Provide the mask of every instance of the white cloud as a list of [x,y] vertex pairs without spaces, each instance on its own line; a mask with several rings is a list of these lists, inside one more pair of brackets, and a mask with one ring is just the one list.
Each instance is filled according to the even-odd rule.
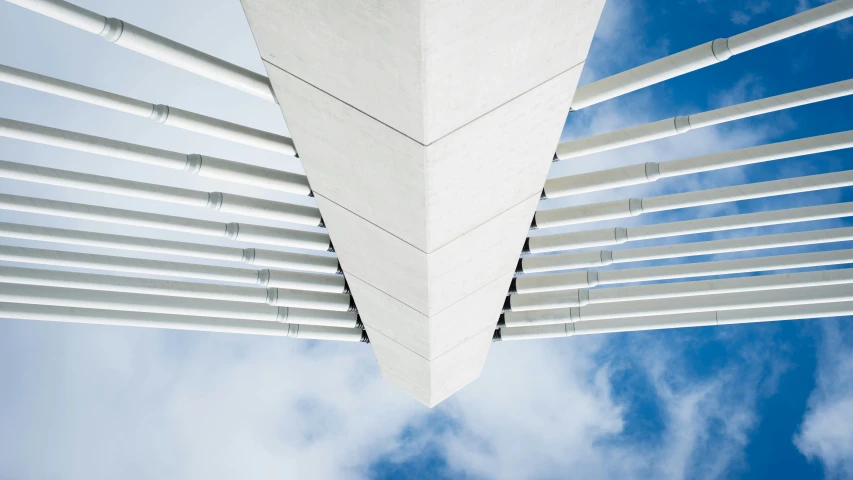
[[610,368],[595,362],[593,356],[602,344],[596,339],[589,341],[558,340],[533,344],[501,344],[494,347],[482,377],[449,401],[444,409],[458,426],[442,435],[438,440],[450,466],[471,475],[486,478],[549,478],[562,471],[572,471],[582,477],[600,468],[606,449],[596,448],[595,442],[617,434],[623,429],[623,409],[615,403],[610,393]]
[[[742,466],[743,450],[757,421],[755,409],[757,399],[772,394],[781,360],[771,341],[741,342],[738,331],[725,329],[717,331],[683,331],[665,339],[655,334],[595,338],[586,337],[529,343],[496,344],[481,378],[441,406],[437,412],[450,420],[452,425],[437,432],[421,433],[420,442],[441,453],[455,478],[461,474],[475,478],[504,479],[529,478],[564,478],[568,475],[579,478],[724,478]],[[648,387],[650,400],[660,411],[660,433],[636,412],[638,396],[612,383],[626,374],[642,377]],[[686,353],[711,341],[738,346],[728,349],[726,360],[702,376],[685,364]],[[624,435],[627,427],[639,420],[643,428],[639,438]],[[763,333],[772,338],[773,325],[766,325]]]
[[819,365],[816,377],[816,387],[810,396],[808,409],[803,418],[799,433],[794,437],[794,442],[798,449],[811,460],[818,460],[823,464],[829,476],[833,478],[853,478],[853,331],[847,323],[851,322],[849,318],[823,322],[822,339],[819,355]]
[[[795,7],[795,12],[799,13],[812,8],[815,6],[825,3],[831,0],[818,0],[817,2],[813,2],[810,0],[797,0],[797,3]],[[817,5],[813,5],[813,3],[817,3]]]
[[[697,378],[691,369],[673,367],[699,337],[688,331],[667,342],[649,334],[628,338],[628,345],[594,337],[495,345],[482,378],[434,410],[427,410],[379,378],[370,349],[362,344],[311,343],[294,340],[75,325],[6,321],[0,324],[0,452],[0,477],[29,478],[61,477],[70,479],[203,478],[368,478],[371,465],[378,461],[401,462],[433,449],[446,461],[452,477],[462,473],[478,478],[563,478],[568,471],[585,478],[719,478],[736,465],[754,419],[754,400],[766,356],[736,362],[706,378]],[[621,437],[624,427],[632,421],[634,394],[613,394],[613,379],[625,371],[648,378],[652,395],[662,412],[662,431],[657,439]]]
[[715,92],[711,92],[709,105],[713,108],[720,108],[757,99],[766,95],[764,86],[760,78],[755,75],[750,73],[746,73],[739,78],[731,87]]
[[372,459],[398,447],[397,437],[404,426],[415,424],[429,412],[379,378],[370,349],[362,344],[318,344],[291,340],[104,327],[3,321],[0,349],[5,360],[0,368],[3,387],[0,402],[0,445],[5,453],[0,456],[0,476],[7,478],[57,478],[111,478],[268,478],[271,473],[293,478],[360,478]]
[[771,5],[770,0],[762,0],[760,1],[749,1],[744,5],[742,10],[735,10],[731,12],[730,19],[734,24],[741,25],[745,25],[756,15],[763,13],[769,9]]
[[742,11],[739,10],[731,12],[730,17],[731,22],[738,25],[744,25],[748,23],[751,18],[752,17]]
[[[668,40],[664,37],[651,40],[644,38],[645,32],[643,28],[653,18],[646,12],[644,3],[632,0],[607,0],[596,29],[594,40],[579,83],[584,84],[667,55]],[[655,43],[651,48],[648,43]]]

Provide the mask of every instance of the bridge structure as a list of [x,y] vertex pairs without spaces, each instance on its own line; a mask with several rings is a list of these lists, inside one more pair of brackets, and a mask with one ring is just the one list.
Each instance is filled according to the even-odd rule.
[[[0,247],[0,316],[7,318],[224,332],[366,343],[373,349],[382,376],[425,405],[434,406],[479,377],[492,343],[589,334],[853,315],[853,250],[843,249],[683,263],[691,257],[853,241],[853,228],[833,228],[693,242],[690,235],[853,216],[853,203],[847,202],[669,222],[560,232],[555,229],[664,211],[853,186],[853,170],[641,198],[624,198],[619,188],[853,147],[853,130],[698,156],[548,178],[554,162],[582,162],[584,156],[677,135],[693,130],[853,94],[852,79],[569,141],[560,141],[567,114],[756,50],[764,46],[853,16],[853,0],[838,0],[728,38],[717,39],[580,87],[578,83],[604,0],[543,0],[459,1],[353,2],[274,0],[241,0],[267,74],[263,76],[130,23],[60,0],[6,0],[130,50],[278,105],[292,138],[144,99],[137,99],[2,64],[0,81],[145,118],[164,125],[299,158],[305,174],[255,165],[202,152],[180,152],[16,120],[0,106],[0,136],[160,168],[164,178],[200,177],[302,197],[295,203],[84,173],[59,160],[53,168],[0,159],[0,178],[134,199],[134,205],[168,204],[205,215],[171,215],[0,192],[1,210],[143,228],[151,235],[140,236],[2,222],[2,238],[49,243],[56,248]],[[611,200],[552,209],[548,199],[605,192]],[[612,269],[610,265],[670,259],[673,263]],[[661,246],[611,246],[664,238]],[[69,246],[92,247],[99,253],[71,252]],[[169,238],[175,232],[195,238],[191,242]],[[159,259],[138,258],[138,253],[157,254]]]

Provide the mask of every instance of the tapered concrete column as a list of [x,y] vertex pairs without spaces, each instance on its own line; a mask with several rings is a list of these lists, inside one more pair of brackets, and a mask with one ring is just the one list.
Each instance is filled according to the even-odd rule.
[[428,406],[433,406],[478,377],[488,351],[492,334],[560,135],[604,0],[462,0],[458,1],[406,0],[398,2],[263,0],[242,0],[272,84],[377,357],[382,375]]

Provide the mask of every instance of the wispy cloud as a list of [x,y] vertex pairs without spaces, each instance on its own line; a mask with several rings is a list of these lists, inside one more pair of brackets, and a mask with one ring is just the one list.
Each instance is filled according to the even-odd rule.
[[[482,377],[447,403],[430,412],[378,378],[368,346],[315,344],[290,340],[26,322],[5,322],[0,340],[0,380],[4,386],[0,402],[0,448],[17,454],[0,456],[0,472],[12,478],[41,478],[63,471],[63,478],[218,478],[285,476],[293,478],[368,478],[371,466],[380,462],[403,463],[433,450],[447,463],[447,477],[502,478],[561,478],[568,472],[588,478],[720,478],[737,466],[756,417],[755,403],[770,355],[754,344],[742,344],[730,352],[731,360],[703,374],[682,363],[686,350],[722,342],[736,344],[739,336],[708,340],[696,335],[622,337],[627,343],[590,337],[538,343],[496,344]],[[661,412],[661,433],[650,438],[625,432],[635,421],[636,395],[613,383],[628,374],[642,378]]]
[[[786,359],[773,348],[773,326],[761,326],[765,341],[746,341],[739,332],[727,329],[709,337],[706,331],[682,332],[670,335],[648,334],[618,337],[615,341],[589,337],[541,342],[534,348],[525,343],[496,345],[482,377],[435,412],[442,420],[436,430],[431,419],[409,434],[422,449],[439,452],[446,462],[447,478],[565,478],[566,474],[582,478],[724,478],[744,467],[743,451],[758,421],[757,402],[773,393]],[[727,353],[712,367],[684,361],[690,350],[722,347]],[[392,461],[405,463],[408,458],[399,456]],[[656,415],[641,409],[657,410]]]
[[362,478],[372,460],[401,446],[399,436],[405,425],[414,425],[429,412],[379,378],[370,349],[361,344],[318,344],[281,339],[159,331],[140,329],[3,321],[0,347],[2,390],[0,397],[0,447],[16,455],[0,455],[0,476],[11,478],[236,478],[266,478],[274,474],[297,478]]
[[754,16],[759,15],[767,11],[771,6],[770,0],[753,0],[755,1],[750,1],[745,4],[742,9],[734,10],[730,13],[730,19],[732,23],[739,25],[747,25]]
[[810,396],[808,409],[803,418],[799,433],[794,437],[794,442],[798,449],[811,460],[821,461],[831,478],[853,478],[853,429],[850,424],[853,417],[853,328],[849,326],[850,318],[823,322],[821,346],[819,352],[819,367],[816,377],[817,386]]

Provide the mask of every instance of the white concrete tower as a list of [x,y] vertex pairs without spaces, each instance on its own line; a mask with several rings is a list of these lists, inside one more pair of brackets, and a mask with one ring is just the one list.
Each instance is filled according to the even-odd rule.
[[374,349],[383,377],[425,404],[434,406],[479,376],[580,75],[604,0],[312,0],[241,0],[277,97]]

